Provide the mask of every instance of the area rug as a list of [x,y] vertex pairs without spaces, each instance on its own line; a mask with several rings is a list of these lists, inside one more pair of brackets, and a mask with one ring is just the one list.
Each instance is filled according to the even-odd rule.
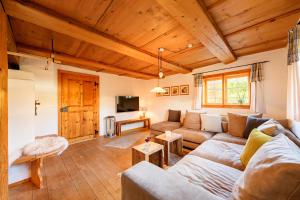
[[117,138],[110,142],[104,145],[107,147],[112,147],[122,149],[126,149],[132,146],[138,141],[143,138],[145,138],[148,136],[145,134],[140,134],[134,133],[136,134],[125,135],[127,136],[122,136],[118,138]]

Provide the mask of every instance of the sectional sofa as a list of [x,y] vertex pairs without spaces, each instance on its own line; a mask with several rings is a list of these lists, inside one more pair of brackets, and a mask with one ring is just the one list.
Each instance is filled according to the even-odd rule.
[[[232,133],[213,133],[209,138],[202,141],[192,141],[201,144],[188,154],[176,164],[166,170],[160,168],[147,162],[141,162],[124,172],[121,177],[122,187],[122,200],[159,200],[183,200],[196,199],[203,200],[210,199],[214,200],[221,199],[256,199],[261,200],[300,199],[300,140],[292,132],[276,122],[271,122],[276,124],[276,129],[270,129],[269,124],[260,124],[272,132],[273,136],[272,140],[266,143],[255,153],[246,166],[242,164],[240,157],[248,138],[233,136]],[[235,132],[236,129],[230,127],[231,132]],[[190,140],[184,133],[185,140]],[[246,129],[246,125],[242,128]]]
[[[234,141],[237,143],[245,144],[246,139],[237,137],[233,137],[229,134],[225,134],[228,132],[228,116],[219,116],[219,120],[214,120],[212,126],[217,123],[219,123],[215,131],[208,131],[203,127],[203,123],[201,123],[201,113],[202,115],[206,113],[187,112],[185,116],[181,123],[180,116],[180,111],[169,110],[169,116],[167,121],[156,123],[151,126],[151,136],[154,137],[163,133],[168,130],[183,135],[183,146],[188,149],[192,150],[196,148],[202,143],[207,140],[213,138],[216,140]],[[176,117],[173,116],[176,115]],[[260,115],[262,114],[257,114]]]

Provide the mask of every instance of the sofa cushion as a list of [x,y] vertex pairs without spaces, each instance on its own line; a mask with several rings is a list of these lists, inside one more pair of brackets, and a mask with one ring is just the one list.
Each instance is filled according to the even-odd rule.
[[236,137],[243,137],[243,133],[245,129],[246,126],[247,116],[243,115],[236,114],[232,113],[228,113],[229,122],[228,127],[229,134]]
[[243,133],[244,138],[248,138],[251,132],[254,128],[256,128],[262,124],[269,120],[270,119],[264,118],[259,118],[252,116],[248,116],[247,119],[246,126]]
[[201,114],[201,130],[205,131],[216,132],[222,132],[222,126],[221,121],[222,123],[221,117],[220,115],[206,114]]
[[233,192],[235,199],[249,199],[266,200],[270,199],[275,200],[287,199],[294,200],[299,199],[300,195],[300,148],[297,146],[284,135],[280,134],[272,139],[272,140],[264,144],[254,155],[250,160],[243,174],[234,185]]
[[201,126],[200,113],[191,112],[187,112],[183,122],[183,127],[185,128],[197,130],[200,130]]
[[[228,113],[228,122],[229,122],[228,126],[228,130],[229,134],[230,134],[236,137],[244,137],[244,131],[246,127],[247,117],[248,117],[247,115],[231,113]],[[252,114],[248,116],[253,116],[259,118],[263,117],[261,113],[257,114]]]
[[183,136],[183,140],[185,140],[196,143],[200,144],[205,141],[211,138],[214,134],[215,133],[203,131],[190,129],[184,128],[179,128],[172,131],[175,133],[181,134]]
[[198,187],[203,188],[214,194],[219,197],[226,199],[232,199],[232,188],[236,180],[241,176],[242,172],[238,170],[218,163],[195,156],[191,155],[187,155],[175,165],[167,170],[170,174],[181,177]]
[[190,149],[192,150],[197,148],[200,144],[188,141],[184,140],[183,141],[183,145],[185,148]]
[[202,144],[189,154],[197,156],[216,162],[241,170],[245,169],[240,160],[240,155],[244,147],[243,145],[236,144],[230,143],[214,140],[208,140]]
[[251,158],[260,147],[265,143],[272,139],[272,137],[261,132],[256,129],[253,129],[249,136],[249,137],[245,146],[241,154],[240,159],[244,166],[247,166],[248,163]]
[[181,116],[181,111],[179,110],[170,110],[169,108],[168,121],[171,122],[180,122]]
[[280,123],[273,119],[271,119],[269,120],[257,127],[258,130],[266,134],[271,136],[275,136],[279,134],[282,131],[286,129],[280,124]]
[[227,133],[218,133],[211,138],[213,140],[215,140],[222,141],[236,144],[245,145],[247,141],[245,138],[236,137],[231,135]]
[[181,126],[180,122],[173,122],[166,121],[157,123],[151,125],[151,130],[159,131],[163,133],[168,130],[171,131],[180,127]]

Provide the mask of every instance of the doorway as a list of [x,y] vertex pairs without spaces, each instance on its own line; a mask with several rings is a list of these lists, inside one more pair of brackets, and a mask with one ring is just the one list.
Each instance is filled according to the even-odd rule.
[[93,138],[99,133],[99,76],[78,73],[66,71],[58,70],[58,122],[59,134],[69,140],[69,142],[75,142]]

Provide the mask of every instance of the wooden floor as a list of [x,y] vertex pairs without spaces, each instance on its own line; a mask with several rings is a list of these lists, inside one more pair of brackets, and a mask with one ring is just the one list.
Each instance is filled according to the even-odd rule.
[[[63,200],[68,199],[73,200],[82,199],[87,200],[91,199],[112,200],[117,200],[121,198],[120,177],[119,173],[125,170],[131,166],[131,148],[127,149],[119,149],[103,146],[112,139],[101,137],[96,139],[71,145],[61,156],[49,158],[45,159],[42,171],[44,183],[44,189],[38,189],[29,182],[28,182],[9,189],[9,200],[21,199],[24,200],[38,199],[37,200],[51,199]],[[136,134],[150,134],[147,131],[138,133]],[[142,139],[135,144],[144,142]]]

